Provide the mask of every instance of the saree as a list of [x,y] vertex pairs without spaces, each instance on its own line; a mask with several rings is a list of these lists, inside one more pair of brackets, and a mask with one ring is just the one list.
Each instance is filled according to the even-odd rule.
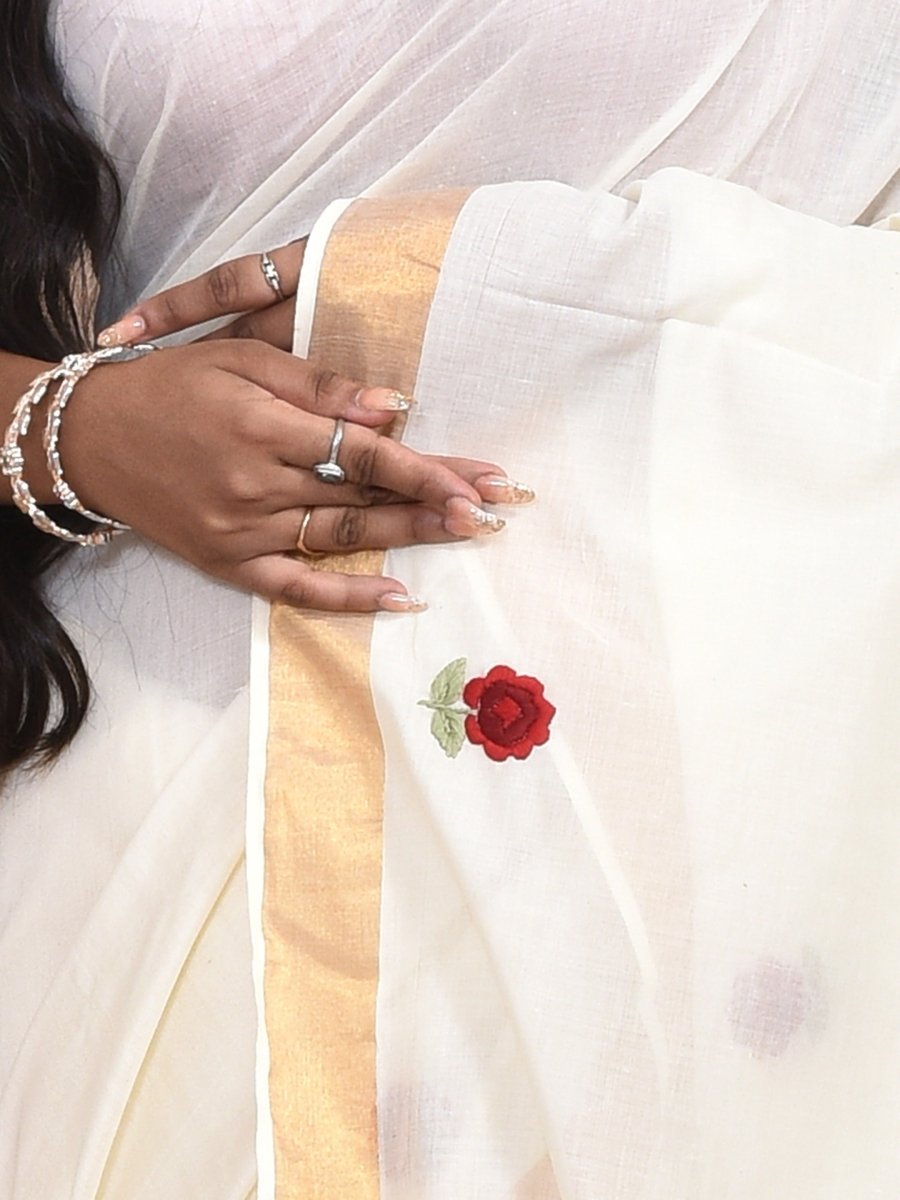
[[409,445],[471,452],[489,412],[503,460],[522,464],[540,499],[490,543],[388,553],[384,566],[433,602],[421,621],[317,618],[260,605],[255,651],[269,705],[268,741],[258,732],[248,848],[262,1028],[260,1196],[546,1200],[882,1196],[900,1182],[897,928],[898,654],[895,611],[900,565],[893,528],[900,505],[900,419],[896,404],[900,245],[894,232],[834,227],[767,204],[745,189],[668,169],[619,199],[538,183],[339,205],[314,230],[298,303],[298,341],[355,374],[395,366],[397,387],[415,382],[420,405],[403,434]]
[[[494,458],[540,491],[493,544],[390,554],[386,566],[432,604],[421,624],[305,616],[288,709],[272,688],[281,643],[260,606],[136,538],[64,563],[50,582],[53,602],[88,663],[96,696],[87,726],[52,771],[6,780],[0,810],[0,1192],[20,1200],[255,1195],[299,1195],[471,1196],[874,1196],[895,1186],[893,895],[890,869],[896,704],[889,598],[895,575],[887,517],[897,509],[889,329],[895,328],[894,233],[838,227],[894,211],[900,124],[900,18],[884,3],[607,3],[294,4],[59,0],[55,33],[77,103],[116,164],[126,195],[116,263],[102,286],[101,321],[134,299],[228,259],[316,231],[322,263],[304,274],[297,332],[329,366],[416,389],[420,406],[403,435],[415,447]],[[491,759],[476,719],[482,681],[500,666],[520,680],[546,723],[526,758]],[[439,216],[401,201],[349,240],[362,204],[322,217],[335,195],[380,202],[434,191]],[[266,836],[273,795],[301,808],[307,844]],[[295,903],[286,915],[266,888],[287,876]],[[355,271],[332,260],[343,245],[359,255]],[[281,761],[291,779],[284,792],[266,773]],[[282,1001],[268,989],[282,953]],[[373,295],[366,262],[386,267]]]

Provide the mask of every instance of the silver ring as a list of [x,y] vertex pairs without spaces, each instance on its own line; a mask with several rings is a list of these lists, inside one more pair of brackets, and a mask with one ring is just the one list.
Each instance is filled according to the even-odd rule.
[[330,446],[329,456],[326,461],[317,463],[312,466],[312,471],[314,475],[320,482],[332,484],[340,484],[345,482],[346,478],[345,472],[337,462],[337,458],[344,435],[344,422],[343,418],[336,418],[335,427]]
[[273,290],[279,301],[284,301],[286,297],[282,288],[279,272],[268,252],[263,252],[260,257],[260,267],[267,284]]

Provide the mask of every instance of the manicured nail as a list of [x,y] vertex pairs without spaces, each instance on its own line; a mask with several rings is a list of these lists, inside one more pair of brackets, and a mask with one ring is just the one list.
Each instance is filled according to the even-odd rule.
[[459,497],[455,497],[447,503],[447,516],[444,521],[445,530],[457,536],[466,537],[481,536],[501,531],[505,526],[506,522],[495,514],[477,506]]
[[428,606],[427,602],[418,597],[406,594],[396,593],[387,593],[379,597],[379,606],[383,611],[398,613],[418,613],[427,610]]
[[356,402],[360,407],[373,411],[383,411],[404,412],[409,410],[413,402],[413,398],[395,390],[382,387],[363,388],[357,393]]
[[522,505],[532,503],[535,499],[535,491],[528,485],[506,477],[496,476],[487,476],[478,480],[475,485],[481,494],[489,493],[485,498],[497,503],[502,503],[514,505]]
[[146,332],[146,322],[141,316],[124,319],[104,329],[97,337],[98,344],[105,349],[130,343]]

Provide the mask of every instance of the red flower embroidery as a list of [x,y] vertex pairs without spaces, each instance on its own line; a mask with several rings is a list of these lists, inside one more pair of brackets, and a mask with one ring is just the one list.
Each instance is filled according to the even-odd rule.
[[420,701],[420,705],[432,711],[431,732],[449,757],[456,757],[467,739],[473,744],[482,746],[488,757],[497,762],[528,757],[532,749],[547,742],[555,707],[545,698],[542,682],[530,676],[518,675],[509,667],[502,665],[494,666],[485,677],[477,677],[464,684],[467,660],[460,658],[448,664],[432,681],[429,699]]
[[525,759],[534,747],[545,744],[549,737],[549,726],[556,710],[544,697],[542,683],[533,677],[517,675],[509,666],[497,665],[484,677],[470,680],[463,690],[463,701],[474,710],[465,720],[465,731],[469,741],[484,748],[486,754],[495,761],[504,761],[511,756],[518,759]]

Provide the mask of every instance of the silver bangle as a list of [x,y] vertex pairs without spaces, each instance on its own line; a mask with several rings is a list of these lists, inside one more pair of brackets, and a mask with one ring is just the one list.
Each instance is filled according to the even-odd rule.
[[[82,505],[63,477],[58,450],[58,441],[62,415],[76,384],[96,365],[114,361],[128,361],[157,348],[152,344],[116,347],[66,356],[61,363],[38,376],[16,404],[0,450],[0,471],[10,479],[13,502],[42,531],[62,540],[84,546],[97,546],[109,542],[114,535],[129,529],[126,525],[94,513]],[[27,434],[35,407],[41,403],[54,382],[61,384],[49,407],[44,442],[54,493],[65,506],[97,523],[101,528],[90,533],[78,533],[61,526],[39,507],[23,475],[25,460],[18,440]]]

